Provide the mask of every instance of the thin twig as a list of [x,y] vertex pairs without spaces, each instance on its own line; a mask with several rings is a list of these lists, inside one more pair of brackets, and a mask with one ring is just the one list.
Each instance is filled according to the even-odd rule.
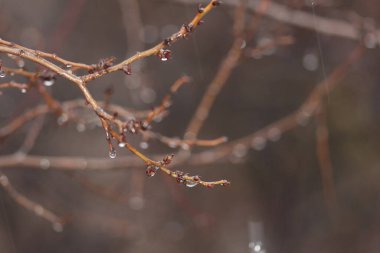
[[40,217],[43,218],[51,223],[53,227],[57,230],[61,230],[64,223],[64,219],[55,214],[41,205],[31,200],[17,191],[12,185],[9,180],[7,176],[2,173],[0,173],[0,184],[3,188],[13,199],[16,203]]

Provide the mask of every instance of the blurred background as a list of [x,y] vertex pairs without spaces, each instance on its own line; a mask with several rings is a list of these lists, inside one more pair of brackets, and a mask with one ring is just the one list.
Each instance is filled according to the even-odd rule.
[[[278,0],[272,2],[293,11],[308,13],[313,16],[342,21],[363,32],[367,48],[362,58],[354,63],[337,87],[328,91],[323,101],[324,130],[328,130],[328,157],[331,163],[330,189],[326,195],[316,137],[320,120],[314,117],[284,133],[278,132],[275,137],[252,145],[238,144],[222,159],[198,166],[184,164],[179,165],[182,170],[209,180],[229,179],[232,186],[209,189],[201,187],[187,188],[160,174],[152,178],[146,178],[143,162],[142,167],[68,173],[58,170],[37,170],[24,167],[0,168],[19,192],[69,221],[62,227],[52,224],[17,204],[6,191],[0,190],[0,252],[7,252],[290,252],[378,252],[380,248],[380,168],[378,151],[380,147],[379,106],[379,45],[364,34],[375,29],[380,20],[380,2],[375,0],[314,0]],[[334,36],[283,22],[263,14],[253,38],[246,42],[245,48],[253,48],[275,41],[278,36],[287,35],[294,40],[291,44],[270,46],[256,54],[242,57],[221,91],[199,135],[203,140],[226,136],[232,141],[248,135],[296,111],[306,100],[315,87],[345,60],[358,43],[355,39]],[[120,61],[137,52],[151,47],[176,31],[196,14],[199,1],[183,0],[32,0],[0,0],[0,37],[28,47],[56,53],[66,59],[92,64],[105,57],[114,56]],[[233,26],[237,0],[227,2],[209,14],[202,25],[186,40],[182,40],[171,47],[173,57],[164,63],[157,57],[150,57],[131,66],[133,73],[130,77],[118,72],[92,82],[89,88],[96,99],[103,100],[105,89],[112,87],[114,91],[110,102],[130,108],[149,109],[158,104],[173,82],[184,74],[192,78],[192,82],[180,89],[173,99],[169,114],[162,122],[153,124],[153,130],[168,136],[182,137],[208,85],[212,81],[234,40]],[[55,115],[47,115],[42,121],[42,130],[29,154],[43,156],[88,157],[108,159],[108,151],[103,129],[69,123],[59,127]],[[0,97],[0,127],[27,109],[43,103],[37,91],[31,90],[24,94],[17,90],[6,90]],[[79,89],[59,77],[49,90],[60,102],[81,98]],[[0,155],[12,154],[17,151],[35,122],[31,122],[0,144]],[[147,143],[137,138],[131,142],[148,155],[177,152],[155,140]],[[256,14],[248,7],[246,23]],[[118,158],[131,154],[118,148]],[[194,155],[210,148],[194,148]],[[27,61],[26,68],[33,70],[35,65]],[[3,80],[24,80],[15,76]],[[7,63],[7,56],[2,54],[0,58]]]

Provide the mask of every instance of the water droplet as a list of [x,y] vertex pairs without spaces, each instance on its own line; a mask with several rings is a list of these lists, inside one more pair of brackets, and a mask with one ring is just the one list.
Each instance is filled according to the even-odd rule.
[[264,149],[266,145],[266,139],[263,137],[260,136],[253,138],[251,143],[251,147],[256,150],[259,151]]
[[161,114],[156,116],[155,115],[154,122],[160,123],[163,119],[163,115]]
[[259,37],[257,43],[258,48],[263,48],[263,50],[261,52],[262,55],[271,55],[275,53],[277,49],[275,46],[267,46],[270,45],[275,45],[274,42],[273,38],[270,36],[262,36],[264,37]]
[[169,141],[168,146],[171,148],[177,148],[178,147],[179,139],[177,138],[173,138],[173,139]]
[[243,49],[245,48],[247,44],[246,40],[243,40],[241,45],[240,48]]
[[248,151],[247,147],[245,146],[247,145],[241,144],[237,144],[233,149],[233,155],[236,157],[241,158],[245,156],[246,156],[246,155]]
[[66,64],[66,66],[65,66],[67,69],[71,69],[72,67],[72,65],[70,64]]
[[273,127],[275,128],[271,128],[268,132],[268,136],[269,140],[270,140],[274,142],[278,141],[281,137],[281,133],[280,129]]
[[160,49],[159,54],[158,52],[158,56],[161,60],[162,61],[166,61],[171,58],[171,51],[167,49]]
[[18,58],[16,62],[17,62],[17,66],[20,68],[22,68],[26,65],[25,64],[24,60]]
[[121,142],[117,145],[121,148],[123,148],[127,145],[126,144],[125,142]]
[[54,231],[57,232],[62,232],[63,230],[63,224],[59,222],[54,222],[52,226]]
[[35,215],[42,216],[44,212],[44,208],[42,206],[38,205],[36,207],[35,205],[34,212],[37,214]]
[[124,65],[122,69],[125,74],[127,75],[131,75],[132,73],[131,65],[129,64],[125,64],[127,65]]
[[47,159],[41,159],[40,162],[40,167],[43,169],[49,169],[50,165],[50,161]]
[[149,145],[147,142],[143,141],[144,142],[140,142],[140,146],[142,149],[146,149],[150,146]]
[[368,33],[364,38],[364,43],[367,48],[372,49],[376,48],[376,47],[378,44],[379,43],[375,33]]
[[155,165],[148,165],[146,168],[146,175],[150,177],[153,177],[160,168],[161,167],[159,167]]
[[7,177],[8,176],[2,175],[0,177],[0,185],[1,183],[4,187],[5,186],[9,184],[9,181]]
[[252,252],[259,253],[263,253],[266,251],[263,248],[262,242],[260,241],[256,241],[258,242],[250,242],[248,246],[252,251]]
[[185,185],[190,188],[194,187],[199,184],[197,183],[199,182],[196,182],[192,180],[186,180]]
[[84,132],[86,129],[86,125],[82,123],[78,123],[76,127],[77,131],[80,132]]
[[185,150],[189,150],[190,149],[190,145],[186,143],[182,143],[181,146],[182,149]]
[[61,125],[65,124],[68,120],[68,115],[64,113],[63,113],[58,117],[57,122],[57,124],[61,126]]
[[109,151],[109,157],[112,159],[116,158],[117,154],[115,149],[112,147],[111,148]]
[[2,70],[0,70],[0,78],[2,78],[6,77],[6,72],[5,72]]
[[27,91],[27,90],[23,88],[22,90],[21,88],[21,93],[26,93]]
[[312,53],[308,53],[304,55],[303,60],[303,66],[306,70],[311,71],[316,71],[318,69],[319,65],[319,60],[316,54]]
[[46,79],[48,80],[44,80],[43,83],[45,86],[49,87],[53,85],[54,83],[54,79]]
[[296,119],[298,124],[302,126],[306,126],[309,122],[310,121],[311,113],[306,111],[303,111],[298,114]]

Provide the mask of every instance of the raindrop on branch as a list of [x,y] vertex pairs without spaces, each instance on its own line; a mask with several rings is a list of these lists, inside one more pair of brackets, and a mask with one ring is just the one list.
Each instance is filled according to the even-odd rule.
[[253,139],[251,143],[251,147],[256,150],[259,151],[263,150],[265,148],[266,144],[266,139],[263,137],[259,136],[254,138]]
[[170,59],[171,57],[171,51],[167,49],[160,49],[159,53],[157,55],[161,60],[162,61],[166,61]]
[[58,125],[63,126],[61,125],[65,124],[68,120],[69,119],[67,114],[63,113],[58,117],[57,121]]
[[40,166],[41,168],[47,170],[45,169],[49,169],[50,165],[50,161],[47,159],[41,159],[40,162]]
[[109,151],[109,157],[112,159],[116,158],[117,154],[115,148],[111,147]]
[[146,168],[146,175],[149,177],[153,177],[160,168],[160,167],[150,164],[152,165],[148,165]]
[[268,131],[268,136],[269,140],[273,141],[274,142],[278,141],[279,139],[280,141],[281,135],[282,134],[280,129],[275,127],[274,127],[272,128]]
[[79,132],[83,132],[87,129],[86,128],[85,124],[81,123],[78,123],[76,127],[77,131]]
[[190,188],[194,187],[199,184],[197,183],[199,182],[196,182],[192,180],[186,180],[185,185]]
[[62,232],[63,230],[63,225],[59,222],[54,222],[52,226],[54,231],[57,232]]
[[248,150],[246,146],[243,144],[237,144],[233,149],[233,155],[238,158],[241,158],[247,155]]
[[54,83],[54,79],[46,79],[48,80],[44,80],[43,83],[45,86],[49,87],[53,85]]
[[6,72],[0,69],[0,78],[2,78],[6,77]]

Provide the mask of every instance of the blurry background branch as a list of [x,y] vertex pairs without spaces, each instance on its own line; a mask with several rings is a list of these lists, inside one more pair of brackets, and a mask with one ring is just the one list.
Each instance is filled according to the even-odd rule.
[[[255,12],[258,12],[279,22],[300,27],[302,28],[314,30],[322,34],[340,37],[352,40],[361,40],[364,38],[371,47],[373,47],[380,44],[380,31],[370,23],[365,23],[365,21],[361,24],[352,23],[345,21],[327,17],[317,16],[312,13],[300,10],[296,10],[282,4],[278,3],[272,1],[264,11],[260,9],[261,0],[249,0],[247,4],[247,8]],[[239,0],[224,0],[223,3],[227,5],[235,6],[239,6]],[[193,4],[197,1],[191,0],[174,0],[177,2],[189,4]],[[311,1],[311,4],[318,6],[318,1]]]

